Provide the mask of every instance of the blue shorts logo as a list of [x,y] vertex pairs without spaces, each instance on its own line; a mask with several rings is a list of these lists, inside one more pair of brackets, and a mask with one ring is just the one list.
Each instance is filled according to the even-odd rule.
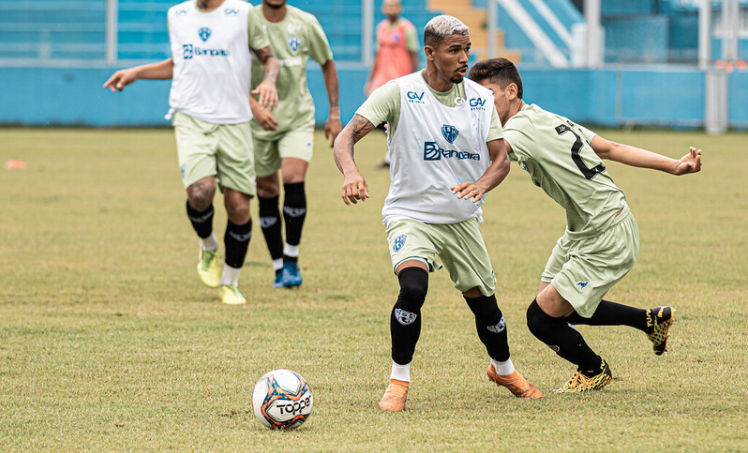
[[578,282],[577,281],[576,286],[578,286],[580,290],[584,290],[589,283],[590,282],[586,281],[584,282]]
[[397,252],[401,250],[404,245],[406,241],[407,237],[406,235],[400,235],[394,239],[392,247],[393,252]]
[[295,52],[300,48],[301,42],[300,38],[296,37],[297,36],[293,36],[288,38],[288,44],[290,49]]
[[212,33],[211,29],[207,28],[208,27],[204,27],[199,29],[199,35],[203,42],[207,42]]
[[455,126],[444,124],[441,129],[444,138],[451,144],[453,144],[459,134],[459,132]]
[[184,44],[183,47],[183,59],[192,59],[194,54],[193,49],[193,45],[191,44]]

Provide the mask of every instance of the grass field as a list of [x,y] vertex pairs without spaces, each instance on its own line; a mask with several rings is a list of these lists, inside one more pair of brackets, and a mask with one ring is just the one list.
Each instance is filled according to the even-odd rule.
[[[272,290],[273,269],[257,222],[240,286],[251,302],[241,307],[222,306],[216,290],[202,287],[194,270],[199,246],[186,218],[173,136],[170,130],[76,130],[0,129],[0,164],[15,157],[29,164],[26,170],[0,170],[0,450],[5,451],[576,451],[746,451],[748,447],[748,307],[748,152],[745,132],[713,137],[693,132],[651,131],[601,131],[606,137],[680,157],[691,143],[705,150],[702,174],[679,177],[609,163],[609,172],[625,191],[641,231],[639,264],[606,298],[641,307],[672,304],[679,314],[668,353],[656,358],[644,334],[629,329],[580,327],[590,345],[610,361],[616,380],[601,392],[531,401],[516,399],[486,380],[487,356],[475,333],[472,315],[444,270],[432,276],[423,316],[423,330],[412,368],[413,381],[405,414],[381,413],[375,408],[389,377],[389,317],[398,289],[390,264],[380,213],[390,177],[377,167],[383,155],[384,136],[370,136],[358,145],[357,160],[369,184],[372,200],[347,208],[340,199],[341,178],[320,133],[307,184],[309,209],[300,262],[305,280],[300,290]],[[497,297],[506,317],[515,366],[546,393],[570,377],[574,369],[528,333],[524,316],[549,253],[565,225],[563,212],[515,166],[507,180],[488,197],[483,229],[498,279]],[[297,431],[282,433],[264,429],[251,414],[250,395],[257,378],[274,368],[289,368],[305,376],[314,391],[315,405],[311,419]],[[222,238],[226,214],[217,208],[216,233]]]

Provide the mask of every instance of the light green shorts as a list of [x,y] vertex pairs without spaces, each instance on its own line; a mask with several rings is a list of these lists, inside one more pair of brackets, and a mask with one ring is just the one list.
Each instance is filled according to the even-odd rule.
[[573,307],[580,316],[591,318],[605,294],[632,269],[637,259],[639,247],[639,236],[637,224],[632,214],[626,209],[615,224],[599,236],[576,238],[573,232],[568,231],[557,241],[541,278],[542,282],[550,283]]
[[235,124],[217,124],[208,122],[177,112],[173,118],[180,167],[185,188],[197,181],[208,176],[215,176],[221,189],[231,189],[252,196],[256,193],[250,122]]
[[430,272],[434,272],[442,267],[435,259],[437,254],[448,271],[456,289],[463,293],[477,286],[483,295],[490,296],[495,292],[495,277],[487,250],[479,226],[478,218],[474,217],[463,222],[452,224],[429,224],[409,219],[398,219],[389,221],[386,229],[392,263],[394,271],[404,261],[414,259],[427,263]]
[[281,167],[283,158],[294,158],[310,162],[313,155],[314,131],[313,127],[297,129],[289,131],[279,138],[275,140],[263,140],[258,138],[254,138],[254,151],[255,167],[257,176],[262,177],[270,176],[278,171]]

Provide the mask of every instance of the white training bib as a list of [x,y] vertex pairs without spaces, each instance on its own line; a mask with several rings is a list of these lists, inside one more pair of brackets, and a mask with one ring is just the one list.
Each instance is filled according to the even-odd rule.
[[490,165],[490,155],[486,144],[493,110],[493,97],[490,91],[467,79],[463,81],[467,99],[455,107],[443,105],[432,93],[419,72],[395,79],[400,89],[400,115],[397,128],[389,141],[392,181],[382,212],[385,224],[394,218],[409,218],[427,223],[443,224],[456,223],[481,215],[482,200],[474,204],[472,200],[458,199],[449,187],[468,181],[474,182],[481,177]]
[[174,110],[208,122],[220,124],[232,124],[248,122],[252,117],[248,99],[250,89],[252,57],[248,42],[248,13],[253,5],[239,0],[227,0],[217,9],[207,13],[197,10],[194,0],[188,0],[169,9],[168,14],[169,31],[174,70],[170,96],[170,106]]

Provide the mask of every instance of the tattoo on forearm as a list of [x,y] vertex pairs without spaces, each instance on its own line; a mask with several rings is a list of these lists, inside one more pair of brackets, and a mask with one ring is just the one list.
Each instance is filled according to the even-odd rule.
[[357,142],[372,130],[374,129],[374,125],[367,119],[359,115],[354,115],[354,117],[346,127],[351,129],[353,141]]

